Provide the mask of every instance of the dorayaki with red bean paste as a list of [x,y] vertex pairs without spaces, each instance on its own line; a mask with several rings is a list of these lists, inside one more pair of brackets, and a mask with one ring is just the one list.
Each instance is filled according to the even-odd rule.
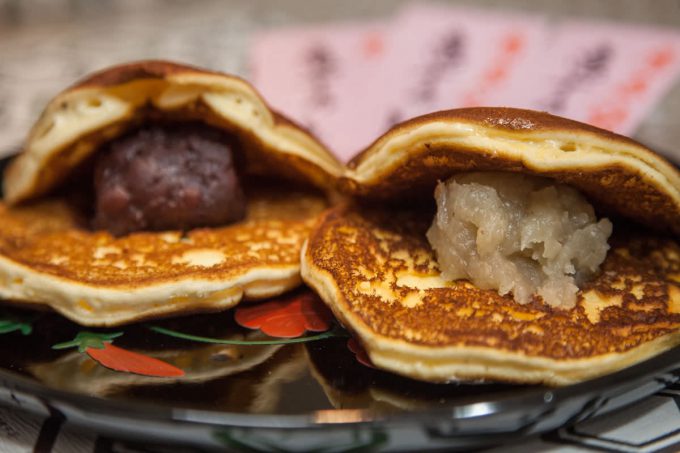
[[25,305],[49,307],[83,325],[112,326],[148,318],[227,309],[242,301],[276,296],[299,285],[299,251],[317,215],[328,205],[328,197],[343,168],[314,136],[269,108],[257,92],[244,80],[230,75],[163,61],[144,61],[109,68],[90,76],[52,98],[30,133],[20,154],[7,166],[3,181],[4,200],[0,204],[0,298]]

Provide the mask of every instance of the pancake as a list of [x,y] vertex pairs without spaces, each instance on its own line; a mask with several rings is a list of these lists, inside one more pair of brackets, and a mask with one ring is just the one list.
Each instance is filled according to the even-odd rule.
[[321,187],[328,187],[342,170],[342,166],[313,136],[283,116],[271,110],[255,90],[246,81],[230,75],[164,61],[143,61],[113,67],[91,75],[58,95],[50,101],[30,132],[22,152],[10,165],[5,173],[3,183],[4,200],[12,204],[46,194],[61,182],[103,143],[150,119],[197,120],[235,134],[244,149],[248,174],[272,174],[273,169],[280,176],[286,176],[306,182],[310,181]]
[[[93,75],[60,94],[51,101],[29,135],[22,153],[9,164],[4,176],[4,199],[0,207],[0,298],[17,303],[51,307],[81,325],[109,326],[162,316],[227,309],[244,299],[260,299],[278,295],[299,285],[299,251],[317,214],[327,205],[329,193],[342,167],[313,136],[271,110],[247,82],[232,76],[162,61],[148,61],[114,67]],[[247,215],[243,220],[223,226],[199,228],[187,231],[141,231],[119,237],[89,228],[83,214],[63,188],[68,184],[82,184],[81,192],[92,190],[82,180],[90,162],[103,144],[149,121],[198,122],[232,134],[238,142],[237,169],[244,183]]]
[[[466,109],[425,116],[395,127],[355,159],[342,184],[356,200],[330,209],[318,222],[303,251],[302,278],[318,292],[344,326],[354,333],[378,368],[425,381],[477,380],[564,385],[611,373],[680,344],[680,248],[678,241],[680,175],[670,164],[635,142],[585,125],[536,112],[510,109]],[[481,289],[466,280],[443,280],[435,255],[425,235],[435,213],[432,192],[437,181],[466,170],[515,171],[554,177],[580,189],[600,187],[596,205],[616,214],[609,252],[598,273],[579,288],[575,307],[567,310],[549,306],[535,294],[527,305],[515,302],[510,294],[502,296],[492,289]],[[566,136],[578,150],[593,142],[603,147],[601,152],[562,151],[569,158],[547,150],[550,142],[560,143]],[[619,154],[617,149],[639,147],[642,158]],[[642,200],[639,206],[618,198],[624,192],[629,200]],[[598,177],[603,174],[619,175],[608,180]],[[654,224],[655,231],[638,224]],[[416,202],[412,205],[403,201],[410,197]],[[617,187],[616,181],[630,181]]]
[[392,128],[369,147],[350,161],[349,170],[341,180],[347,192],[359,197],[381,201],[431,198],[436,183],[460,172],[485,171],[508,171],[549,177],[578,189],[602,212],[620,213],[657,229],[662,228],[680,235],[680,174],[670,163],[650,149],[628,138],[585,124],[541,112],[509,108],[466,108],[433,113],[409,120]]

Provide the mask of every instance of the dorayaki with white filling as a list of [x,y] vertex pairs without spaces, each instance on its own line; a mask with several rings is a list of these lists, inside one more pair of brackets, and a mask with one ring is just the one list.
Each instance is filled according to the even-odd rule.
[[352,161],[340,185],[353,200],[331,209],[318,221],[303,250],[302,271],[304,281],[318,292],[339,320],[360,340],[374,365],[382,369],[425,381],[482,380],[563,385],[602,375],[635,363],[680,344],[680,172],[667,161],[635,141],[594,127],[540,112],[506,108],[471,108],[434,113],[396,125]]

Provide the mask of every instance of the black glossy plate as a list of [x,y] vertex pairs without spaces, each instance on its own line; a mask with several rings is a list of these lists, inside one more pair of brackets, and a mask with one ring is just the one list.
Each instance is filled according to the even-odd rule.
[[[313,451],[354,451],[358,448],[403,451],[480,447],[546,431],[605,412],[643,398],[678,380],[672,371],[680,366],[680,348],[675,348],[652,359],[616,373],[576,385],[560,388],[491,384],[429,384],[403,378],[360,365],[346,345],[347,338],[334,338],[302,344],[263,346],[232,346],[200,344],[156,334],[146,323],[125,327],[123,336],[115,340],[116,345],[173,363],[187,371],[183,378],[156,378],[111,371],[76,350],[54,351],[51,345],[72,338],[82,328],[53,313],[42,313],[33,322],[33,333],[25,336],[18,332],[0,335],[0,401],[39,414],[56,416],[103,434],[155,443],[244,450]],[[262,334],[237,326],[230,311],[217,315],[202,315],[166,320],[155,324],[190,333],[221,338],[253,338]]]

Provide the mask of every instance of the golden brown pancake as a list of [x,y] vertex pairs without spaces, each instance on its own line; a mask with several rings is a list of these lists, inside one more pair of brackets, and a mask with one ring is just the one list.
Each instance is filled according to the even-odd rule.
[[[339,320],[359,338],[376,367],[418,379],[437,382],[462,379],[478,379],[527,383],[568,384],[615,371],[680,344],[680,248],[675,235],[635,226],[638,222],[654,224],[658,230],[676,232],[680,223],[679,174],[673,167],[647,149],[641,159],[623,158],[615,149],[642,146],[613,134],[541,113],[510,109],[466,109],[429,115],[393,128],[353,162],[354,169],[344,181],[346,191],[373,200],[373,204],[350,203],[330,209],[318,222],[303,251],[302,278],[321,295]],[[431,194],[437,180],[468,170],[521,171],[555,177],[583,190],[591,184],[601,190],[597,203],[618,214],[607,257],[598,274],[579,289],[576,308],[565,310],[551,307],[535,295],[529,304],[520,305],[509,295],[501,296],[494,290],[481,290],[466,280],[446,281],[441,278],[438,263],[425,235],[435,213]],[[419,208],[404,207],[404,198],[410,184],[423,190]],[[556,151],[567,138],[577,150],[597,143],[601,151]],[[606,180],[595,175],[618,175]],[[629,204],[618,197],[625,191]],[[554,156],[560,152],[572,157]],[[629,200],[642,200],[639,206]]]
[[628,138],[585,124],[541,112],[509,108],[466,108],[439,112],[415,118],[395,126],[352,160],[342,182],[347,192],[374,200],[430,199],[437,181],[446,179],[455,173],[478,171],[508,171],[549,177],[576,188],[603,211],[619,213],[658,229],[664,228],[680,235],[680,174],[671,164],[648,148]]
[[[0,203],[0,297],[11,301],[48,306],[82,325],[113,325],[166,315],[229,308],[243,299],[258,299],[274,296],[299,285],[299,250],[315,217],[327,205],[327,194],[343,168],[314,137],[271,110],[247,82],[228,75],[161,61],[147,61],[114,67],[92,76],[61,93],[50,102],[29,135],[22,153],[10,164],[4,176],[4,203]],[[221,227],[195,229],[184,234],[177,231],[140,232],[117,238],[105,232],[91,230],[59,191],[62,184],[75,178],[101,145],[139,125],[158,120],[201,122],[231,133],[238,139],[241,179],[246,180],[247,215],[244,220]]]
[[94,74],[59,94],[51,100],[30,132],[22,153],[11,164],[5,173],[3,183],[5,201],[12,204],[47,193],[54,188],[103,143],[150,119],[197,120],[235,134],[244,150],[248,174],[259,174],[284,176],[326,187],[334,183],[332,176],[338,176],[343,168],[330,153],[309,133],[269,108],[252,86],[242,79],[230,75],[163,61],[144,61],[112,67]]

